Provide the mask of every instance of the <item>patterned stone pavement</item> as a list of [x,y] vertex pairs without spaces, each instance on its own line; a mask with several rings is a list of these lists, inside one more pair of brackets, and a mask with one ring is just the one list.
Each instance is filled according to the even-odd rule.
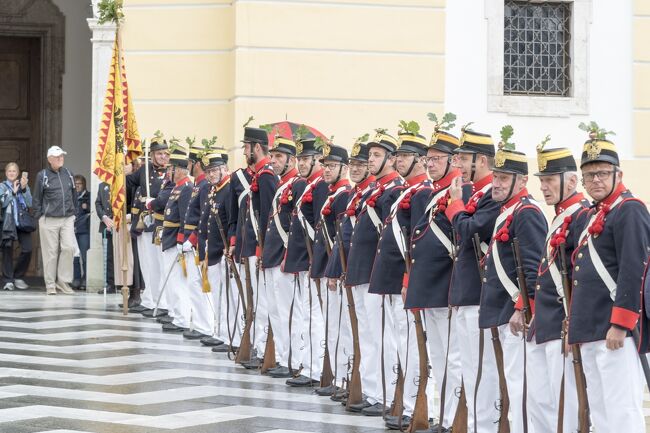
[[339,432],[364,433],[385,432],[381,419],[347,414],[341,405],[315,395],[309,389],[292,389],[284,385],[284,380],[266,377],[237,366],[223,354],[213,353],[199,343],[185,340],[179,334],[163,334],[158,323],[135,314],[123,316],[117,307],[119,296],[86,294],[46,296],[39,291],[0,293],[0,433],[50,432],[142,433],[157,432],[192,433],[219,432],[263,432],[268,433]]

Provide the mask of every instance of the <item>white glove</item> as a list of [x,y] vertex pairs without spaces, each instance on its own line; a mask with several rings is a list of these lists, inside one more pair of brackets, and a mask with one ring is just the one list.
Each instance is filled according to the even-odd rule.
[[155,199],[151,198],[147,198],[145,202],[145,207],[146,209],[150,209],[150,203]]
[[176,244],[177,253],[179,254],[183,254],[184,250],[183,252],[183,245],[181,244]]
[[186,240],[182,245],[182,251],[185,252],[191,252],[193,248],[193,247],[192,243],[188,240]]

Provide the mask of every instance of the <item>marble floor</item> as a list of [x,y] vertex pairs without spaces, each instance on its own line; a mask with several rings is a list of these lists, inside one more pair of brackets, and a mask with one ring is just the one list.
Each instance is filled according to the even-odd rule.
[[236,432],[292,433],[309,432],[339,432],[362,433],[386,432],[381,419],[347,414],[341,405],[313,394],[311,390],[287,388],[282,379],[273,379],[238,367],[223,354],[213,353],[199,343],[185,340],[179,334],[164,334],[156,322],[136,314],[123,316],[116,306],[120,299],[117,295],[85,294],[46,296],[40,292],[0,292],[0,433],[66,432],[127,433],[171,432],[178,433]]

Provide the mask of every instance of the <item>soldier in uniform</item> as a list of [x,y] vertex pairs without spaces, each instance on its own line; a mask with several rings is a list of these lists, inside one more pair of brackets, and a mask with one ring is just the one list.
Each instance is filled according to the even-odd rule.
[[315,240],[313,248],[313,258],[310,269],[310,276],[320,287],[319,302],[321,303],[325,322],[325,336],[330,365],[326,365],[324,356],[322,371],[329,374],[325,369],[330,368],[333,375],[335,370],[334,382],[316,389],[316,394],[330,396],[336,391],[337,387],[342,386],[348,360],[346,354],[350,353],[351,339],[346,339],[344,334],[343,342],[339,339],[339,350],[336,351],[339,323],[349,323],[349,319],[343,320],[342,296],[336,289],[328,290],[325,274],[327,263],[330,258],[336,232],[336,223],[345,212],[350,185],[348,178],[348,151],[344,148],[333,144],[325,143],[323,147],[323,179],[329,185],[329,189],[326,201],[316,216],[318,222],[315,229]]
[[[385,327],[382,331],[383,335],[384,353],[389,365],[399,362],[404,379],[403,404],[404,408],[402,415],[386,417],[386,426],[390,429],[398,429],[409,426],[415,403],[416,388],[418,369],[413,367],[413,360],[406,357],[407,352],[417,353],[417,340],[415,334],[408,334],[409,320],[401,294],[407,268],[404,260],[408,254],[408,246],[412,228],[423,215],[432,185],[427,173],[424,158],[427,153],[427,143],[426,138],[413,132],[400,132],[395,154],[397,171],[405,180],[398,197],[382,215],[383,226],[369,283],[369,294],[381,295],[385,318]],[[386,382],[393,383],[392,378],[386,378]],[[392,393],[392,387],[387,387],[387,392]],[[376,326],[383,322],[377,322],[369,326]]]
[[297,153],[299,175],[306,181],[305,185],[297,185],[293,193],[295,204],[290,226],[287,250],[282,266],[284,272],[295,274],[295,291],[296,297],[293,303],[294,308],[291,327],[293,335],[294,329],[303,337],[299,353],[292,343],[292,359],[296,351],[302,365],[301,375],[287,380],[287,385],[295,387],[312,386],[320,381],[321,373],[321,358],[323,354],[324,324],[322,312],[319,304],[316,286],[309,277],[310,262],[306,242],[313,243],[315,234],[315,227],[318,220],[318,212],[325,203],[328,190],[328,186],[323,179],[323,171],[320,159],[322,155],[321,150],[316,147],[316,139],[301,139],[297,143]]
[[142,166],[126,177],[127,186],[134,188],[140,188],[141,197],[137,206],[140,210],[139,218],[142,222],[143,227],[142,234],[137,238],[138,256],[145,288],[142,294],[141,305],[144,309],[142,313],[148,310],[152,310],[155,306],[159,292],[159,282],[161,270],[159,266],[159,259],[160,253],[154,243],[154,219],[150,211],[145,208],[144,203],[148,199],[147,192],[152,197],[157,197],[161,189],[169,159],[168,146],[163,136],[157,133],[151,141],[149,148],[149,154],[148,169],[149,179],[147,179],[147,169]]
[[292,343],[289,333],[289,321],[294,317],[291,309],[293,278],[292,274],[283,272],[281,265],[286,252],[289,236],[291,217],[295,201],[294,197],[296,185],[305,182],[300,178],[296,165],[296,145],[291,139],[277,136],[270,151],[271,164],[275,173],[279,179],[269,215],[261,260],[266,280],[266,289],[269,308],[269,319],[272,327],[275,347],[279,359],[277,367],[267,370],[270,376],[280,378],[291,378],[291,371],[299,369],[299,342],[294,341],[291,363],[289,366],[290,347]]
[[[492,176],[491,167],[495,153],[494,145],[490,135],[470,130],[466,125],[463,129],[456,161],[463,177],[456,177],[449,188],[450,200],[445,211],[447,218],[451,221],[455,235],[455,255],[450,287],[449,302],[455,311],[453,315],[455,335],[461,352],[461,365],[463,381],[467,398],[468,422],[468,431],[475,433],[494,432],[499,413],[495,408],[495,398],[498,394],[498,384],[494,352],[490,340],[479,327],[479,304],[482,284],[478,270],[473,240],[475,233],[479,237],[481,250],[485,249],[490,240],[495,221],[499,211],[499,204],[492,199]],[[467,202],[463,202],[463,182],[472,184],[472,194]],[[482,373],[478,378],[479,366]],[[476,387],[478,381],[481,387]]]
[[644,382],[638,355],[632,335],[636,328],[642,311],[642,283],[650,242],[650,219],[646,206],[627,189],[622,182],[623,175],[615,145],[603,137],[601,131],[592,131],[591,137],[584,145],[580,164],[584,188],[594,203],[579,230],[578,243],[573,254],[573,289],[569,315],[568,344],[580,344],[592,422],[596,431],[644,432],[643,392]]
[[247,240],[254,244],[253,254],[249,256],[243,255],[249,262],[250,269],[254,269],[255,280],[253,284],[253,305],[254,313],[253,317],[252,342],[258,357],[250,366],[259,366],[258,360],[264,357],[268,332],[269,315],[266,290],[266,281],[260,261],[264,239],[263,237],[266,233],[270,212],[277,185],[278,179],[271,166],[268,154],[268,134],[266,130],[260,128],[244,127],[244,153],[247,159],[247,163],[252,166],[252,176],[249,196],[246,202],[248,217],[252,224],[254,238]]
[[[161,285],[166,284],[164,294],[168,309],[168,318],[160,320],[163,325],[163,331],[172,332],[183,332],[189,328],[189,307],[186,292],[187,264],[186,260],[188,251],[184,251],[182,243],[182,234],[184,219],[191,196],[193,188],[189,175],[189,169],[188,150],[177,142],[172,142],[169,172],[173,187],[165,206],[162,226],[161,241],[163,260],[161,279]],[[147,207],[151,209],[159,209],[160,204],[160,196],[155,199],[148,199]]]
[[[494,160],[492,198],[501,205],[499,215],[496,220],[490,244],[484,260],[484,275],[480,306],[479,325],[482,329],[498,329],[503,352],[504,369],[512,417],[512,432],[524,431],[524,424],[533,425],[536,431],[545,431],[543,423],[536,415],[541,412],[538,402],[549,395],[542,390],[524,396],[526,371],[524,361],[524,350],[532,352],[541,350],[533,343],[527,345],[524,340],[525,334],[524,306],[534,313],[534,296],[537,271],[547,231],[547,223],[543,213],[526,189],[528,171],[526,154],[514,150],[504,135]],[[526,397],[532,424],[524,416],[522,404]],[[519,240],[521,257],[517,258],[513,251],[513,239]],[[518,281],[517,266],[523,269],[526,281]],[[525,304],[525,295],[520,292],[526,292],[530,301],[530,308]],[[533,352],[528,356],[538,356]]]
[[106,257],[105,269],[104,270],[105,274],[107,293],[116,293],[114,282],[114,268],[112,235],[113,233],[113,221],[112,208],[110,200],[110,187],[106,182],[101,182],[98,187],[98,191],[96,196],[95,205],[96,213],[100,220],[99,231],[106,240],[106,249],[104,253]]
[[[459,400],[455,396],[462,379],[459,343],[456,338],[449,302],[449,287],[452,273],[454,252],[452,226],[444,212],[449,201],[449,187],[453,179],[461,175],[460,169],[452,167],[452,157],[459,145],[459,139],[453,135],[436,128],[427,151],[427,170],[432,181],[432,185],[423,216],[412,230],[410,245],[410,255],[412,260],[409,273],[402,290],[404,297],[404,307],[416,315],[423,314],[426,331],[428,351],[418,357],[418,351],[409,353],[409,368],[415,371],[419,371],[417,359],[423,360],[430,359],[439,395],[444,395],[444,403],[443,419],[436,425],[431,427],[430,431],[443,433],[449,431],[455,415]],[[427,390],[429,418],[434,418],[433,389]],[[409,334],[412,338],[417,334],[413,320],[409,320]],[[464,198],[468,199],[472,187],[466,189]],[[441,389],[444,380],[446,383],[445,390]]]
[[[205,258],[205,252],[197,251],[197,244],[190,241],[191,234],[196,233],[201,217],[206,211],[208,204],[208,196],[212,187],[205,174],[203,158],[210,151],[202,144],[197,144],[188,138],[186,143],[190,144],[189,157],[191,174],[194,178],[194,186],[184,219],[183,233],[179,233],[179,242],[183,242],[183,250],[192,252],[187,264],[187,280],[188,290],[186,296],[190,304],[193,329],[184,332],[183,337],[189,339],[200,339],[202,344],[210,346],[223,340],[212,340],[212,335],[215,331],[216,325],[216,314],[215,307],[211,302],[210,295],[203,291],[203,280],[199,261]],[[205,250],[205,240],[200,246]],[[204,235],[207,228],[204,226]],[[205,162],[208,162],[207,156]]]
[[360,372],[363,391],[366,397],[360,404],[351,404],[348,409],[369,416],[385,416],[386,408],[383,402],[389,405],[392,401],[392,393],[384,392],[383,381],[393,369],[382,357],[381,346],[376,343],[382,341],[381,325],[382,321],[382,297],[368,293],[372,269],[384,220],[389,215],[391,206],[399,194],[403,181],[396,169],[394,152],[398,149],[398,140],[379,129],[373,140],[368,143],[368,167],[371,174],[376,177],[376,182],[373,186],[373,190],[364,202],[359,202],[356,212],[356,223],[351,239],[348,260],[348,271],[345,277],[345,284],[352,287],[358,322],[360,341]]
[[[339,296],[340,308],[342,315],[336,326],[335,343],[334,348],[335,356],[347,355],[348,360],[353,354],[353,341],[355,337],[352,333],[348,304],[347,292],[344,288],[342,278],[344,278],[339,248],[343,248],[346,261],[349,255],[350,242],[357,216],[356,211],[372,191],[375,179],[368,169],[368,147],[366,143],[362,143],[362,136],[353,146],[349,159],[349,171],[351,181],[355,183],[354,189],[348,194],[344,212],[339,218],[339,225],[341,245],[337,238],[333,245],[324,274],[328,281],[328,291],[340,290]],[[334,376],[341,377],[347,376],[348,370],[347,366],[343,370],[339,367],[335,369]],[[331,398],[336,401],[342,401],[346,396],[345,391],[339,390]],[[358,331],[355,338],[359,338]]]
[[569,270],[571,263],[561,263],[560,249],[564,248],[568,262],[577,244],[578,236],[577,225],[586,212],[589,204],[581,192],[577,192],[578,182],[577,165],[570,150],[565,148],[545,149],[541,144],[538,148],[537,158],[539,171],[540,188],[547,205],[553,206],[555,214],[547,235],[543,255],[538,271],[535,299],[534,335],[537,346],[543,349],[542,356],[528,359],[530,371],[534,371],[535,375],[530,375],[531,387],[534,393],[542,392],[545,388],[549,390],[550,406],[538,416],[544,416],[547,429],[554,430],[558,424],[558,414],[562,384],[564,379],[563,432],[578,432],[578,404],[572,354],[565,354],[562,346],[563,330],[569,305],[565,295],[561,273],[564,265]]

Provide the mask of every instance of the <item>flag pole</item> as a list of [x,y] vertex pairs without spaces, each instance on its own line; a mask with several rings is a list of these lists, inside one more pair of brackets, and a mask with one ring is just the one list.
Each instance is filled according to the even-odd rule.
[[[127,187],[126,174],[124,169],[126,164],[126,153],[123,160],[122,172],[125,198],[123,206],[121,226],[117,229],[122,232],[120,237],[122,252],[122,262],[121,266],[122,276],[122,286],[121,291],[123,303],[122,308],[123,315],[128,315],[128,302],[130,291],[128,285],[128,251],[129,237],[127,232],[125,231],[127,223],[127,205],[126,201],[127,193],[126,189]],[[122,61],[120,37],[120,21],[118,18],[116,26],[117,61],[117,73],[119,77],[119,82],[122,83]],[[123,154],[127,150],[126,145],[126,135],[125,133],[121,151]],[[123,91],[121,83],[120,85],[120,91]]]

